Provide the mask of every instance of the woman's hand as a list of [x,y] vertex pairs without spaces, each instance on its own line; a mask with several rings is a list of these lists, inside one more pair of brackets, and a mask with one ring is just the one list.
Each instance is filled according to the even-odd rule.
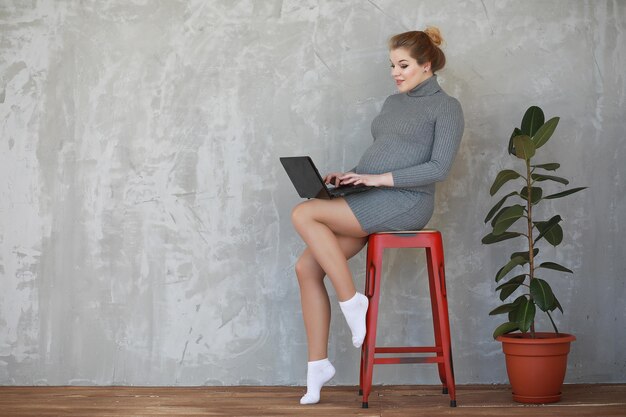
[[348,172],[338,177],[339,183],[341,185],[358,185],[362,184],[367,186],[380,187],[382,186],[391,187],[394,185],[392,173],[381,174],[377,175],[373,174],[357,174],[352,172]]
[[339,186],[340,184],[340,177],[341,177],[350,173],[333,172],[335,173],[333,173],[327,174],[324,178],[325,185],[326,184],[331,184],[335,186]]

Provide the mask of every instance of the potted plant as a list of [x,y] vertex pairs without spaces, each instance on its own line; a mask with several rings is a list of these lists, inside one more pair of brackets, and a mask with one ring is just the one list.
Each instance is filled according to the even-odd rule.
[[[513,253],[495,275],[500,301],[507,302],[491,311],[490,315],[508,314],[508,320],[497,327],[493,334],[494,338],[502,342],[506,358],[507,370],[515,401],[530,403],[545,403],[559,401],[567,364],[567,355],[574,336],[559,332],[551,314],[557,309],[563,312],[562,307],[542,272],[548,270],[572,273],[567,267],[542,258],[539,246],[543,244],[558,245],[563,241],[562,217],[558,214],[538,219],[538,206],[543,202],[571,195],[587,187],[573,188],[551,194],[544,193],[543,183],[569,184],[569,180],[550,174],[561,166],[555,162],[536,164],[533,160],[555,131],[560,118],[554,117],[545,122],[543,111],[538,107],[532,105],[524,114],[520,128],[515,128],[509,140],[508,152],[523,162],[523,170],[505,169],[498,173],[490,189],[491,197],[497,194],[504,185],[518,184],[512,191],[502,197],[488,213],[484,223],[490,222],[492,231],[481,239],[483,244],[491,244],[518,238],[522,245],[521,250]],[[545,312],[555,332],[540,332],[535,330],[535,316],[538,311]]]

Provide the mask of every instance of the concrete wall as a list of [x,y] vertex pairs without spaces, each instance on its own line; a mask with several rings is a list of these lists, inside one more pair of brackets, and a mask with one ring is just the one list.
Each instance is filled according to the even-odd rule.
[[[556,211],[564,217],[565,243],[545,256],[575,269],[574,277],[547,273],[567,313],[555,317],[561,328],[578,336],[570,357],[569,382],[626,382],[625,281],[625,137],[626,2],[620,1],[327,1],[317,0],[251,1],[0,1],[0,384],[157,384],[162,385],[304,384],[306,348],[293,265],[304,246],[290,225],[290,210],[299,200],[277,160],[280,155],[310,154],[324,171],[350,168],[371,141],[369,126],[386,96],[394,92],[385,43],[390,35],[430,24],[439,26],[447,42],[448,67],[439,75],[446,92],[460,99],[466,116],[465,138],[449,179],[438,187],[437,210],[429,226],[444,231],[456,372],[459,383],[499,383],[507,381],[500,346],[490,336],[500,319],[486,315],[498,302],[492,277],[516,244],[489,247],[479,243],[487,229],[481,221],[494,202],[487,193],[496,172],[515,163],[505,152],[508,136],[530,104],[542,105],[548,117],[561,116],[559,128],[541,160],[562,162],[560,173],[588,191],[544,206],[545,217]],[[415,252],[388,252],[380,341],[425,343],[431,340],[423,257]],[[336,384],[356,384],[359,358],[335,302],[330,355],[337,368]],[[437,383],[432,367],[378,368],[375,381],[387,383]],[[351,262],[358,287],[363,287],[363,256]]]

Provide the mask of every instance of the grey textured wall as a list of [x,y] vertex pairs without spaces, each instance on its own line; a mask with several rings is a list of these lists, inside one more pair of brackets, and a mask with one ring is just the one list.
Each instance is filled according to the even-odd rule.
[[[576,334],[567,381],[572,382],[626,382],[626,308],[624,232],[625,131],[626,1],[327,1],[317,0],[251,1],[0,1],[0,384],[302,384],[305,380],[306,348],[293,265],[303,245],[289,223],[290,208],[299,201],[277,159],[281,155],[310,154],[324,170],[350,168],[371,140],[369,126],[386,96],[394,92],[385,44],[390,35],[430,24],[439,26],[447,42],[448,67],[439,75],[443,87],[462,102],[467,120],[463,144],[449,179],[438,187],[437,210],[429,226],[444,231],[456,372],[459,384],[506,382],[503,356],[490,334],[499,321],[486,313],[497,304],[492,277],[514,245],[487,248],[479,243],[487,230],[481,222],[493,202],[487,191],[496,172],[514,162],[504,153],[509,134],[529,105],[542,105],[548,117],[562,116],[556,135],[546,147],[544,163],[558,160],[573,184],[591,186],[586,192],[546,205],[545,214],[557,209],[565,219],[566,243],[547,255],[575,269],[575,276],[550,276],[567,314],[556,318],[562,329]],[[398,250],[387,254],[381,341],[424,343],[431,339],[423,257]],[[330,356],[338,369],[336,384],[356,384],[359,357],[335,304]],[[436,383],[434,369],[423,367],[377,368],[375,381],[387,383]],[[362,253],[351,263],[358,287],[363,285]]]

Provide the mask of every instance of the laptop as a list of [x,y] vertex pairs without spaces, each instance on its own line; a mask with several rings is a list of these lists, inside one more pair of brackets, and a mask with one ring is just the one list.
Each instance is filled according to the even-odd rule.
[[374,187],[363,185],[347,185],[334,187],[326,185],[318,170],[309,156],[298,156],[296,157],[281,157],[280,160],[283,166],[300,197],[305,198],[331,199],[369,190]]

